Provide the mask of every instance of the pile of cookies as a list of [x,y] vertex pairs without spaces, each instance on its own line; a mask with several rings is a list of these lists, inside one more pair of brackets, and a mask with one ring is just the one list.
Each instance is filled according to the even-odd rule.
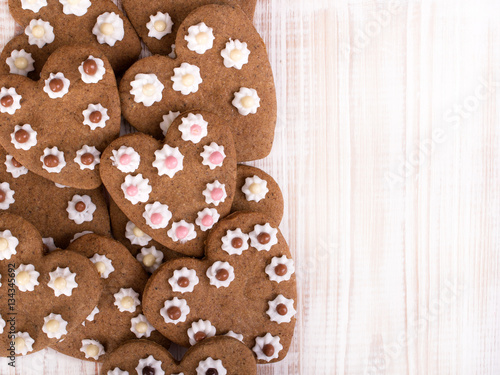
[[[285,359],[293,336],[297,306],[294,264],[288,245],[278,228],[283,216],[283,196],[277,183],[264,171],[241,163],[266,157],[272,149],[277,112],[274,82],[265,44],[251,23],[256,0],[123,0],[124,13],[110,0],[9,0],[10,13],[25,31],[6,44],[0,58],[0,355],[14,365],[17,358],[49,347],[75,358],[103,363],[102,373],[109,375],[195,374],[199,375],[256,374],[258,365]],[[178,363],[167,350],[174,344],[190,349]],[[120,136],[123,123],[129,122],[138,132]],[[141,58],[141,42],[154,55]]]

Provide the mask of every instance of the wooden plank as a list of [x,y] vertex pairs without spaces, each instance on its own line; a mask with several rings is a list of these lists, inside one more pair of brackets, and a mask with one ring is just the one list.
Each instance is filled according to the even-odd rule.
[[[254,21],[267,45],[276,80],[279,110],[275,145],[269,158],[252,163],[271,173],[281,185],[287,204],[282,230],[289,241],[296,260],[300,304],[295,339],[287,359],[281,363],[259,367],[259,374],[321,374],[420,375],[424,374],[491,375],[500,374],[500,228],[500,122],[498,113],[500,80],[500,3],[488,0],[466,1],[422,1],[260,0]],[[18,374],[98,374],[96,365],[80,362],[48,350],[19,360]],[[8,17],[6,0],[0,3],[0,44],[7,42],[15,26]]]

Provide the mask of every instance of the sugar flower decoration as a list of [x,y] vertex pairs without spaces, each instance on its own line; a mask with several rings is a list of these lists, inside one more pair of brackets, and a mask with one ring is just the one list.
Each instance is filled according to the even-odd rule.
[[237,108],[240,115],[246,116],[250,114],[255,114],[260,106],[260,99],[255,89],[251,89],[243,87],[239,91],[234,94],[234,98],[232,102],[233,106]]
[[135,335],[138,338],[146,337],[146,338],[150,337],[151,333],[156,329],[151,325],[143,314],[139,314],[138,316],[131,319],[131,330]]
[[11,174],[13,178],[19,178],[19,177],[28,173],[28,169],[15,160],[11,155],[7,155],[6,158],[5,164],[6,168],[6,171]]
[[81,63],[78,69],[81,75],[82,80],[84,83],[91,84],[96,83],[103,79],[104,75],[106,71],[103,60],[90,55],[86,60]]
[[[0,334],[3,334],[5,326],[6,326],[6,323],[4,319],[2,317],[0,313]],[[0,285],[1,287],[1,283]]]
[[113,166],[117,167],[121,172],[126,173],[132,173],[139,167],[140,163],[140,156],[132,147],[122,146],[117,150],[112,150],[112,154],[114,154],[110,158],[113,163]]
[[163,120],[160,124],[160,127],[164,136],[165,136],[168,130],[173,122],[180,114],[180,112],[169,111],[168,115],[163,115]]
[[32,19],[29,24],[25,29],[25,33],[28,37],[28,43],[31,45],[35,45],[39,48],[41,48],[47,44],[53,43],[55,36],[52,27],[49,22],[44,21],[40,19]]
[[249,62],[250,51],[247,47],[247,43],[243,43],[238,40],[231,40],[226,43],[226,48],[220,52],[224,60],[224,64],[226,68],[234,68],[240,70],[243,66]]
[[26,76],[31,72],[34,71],[34,64],[35,60],[32,58],[32,54],[27,52],[23,49],[19,50],[13,50],[10,55],[6,60],[6,62],[9,67],[11,74],[16,74]]
[[35,13],[39,13],[40,9],[48,5],[46,0],[21,0],[21,5],[22,9],[26,10],[30,10],[34,12]]
[[16,149],[28,150],[37,144],[37,132],[32,129],[31,125],[27,124],[21,125],[17,125],[14,127],[14,131],[11,135],[11,139],[12,143]]
[[62,169],[67,165],[65,160],[64,153],[55,146],[51,148],[44,148],[43,155],[39,158],[42,163],[42,168],[50,173],[60,173]]
[[57,246],[56,246],[53,238],[51,237],[45,237],[47,238],[42,238],[42,241],[44,246],[50,252],[51,252],[57,249]]
[[[219,359],[216,360],[210,357],[209,357],[204,360],[200,361],[196,370],[197,375],[204,375],[208,373],[216,374],[221,375],[226,375],[227,371],[223,365],[222,361]],[[208,370],[212,370],[211,372]]]
[[206,208],[203,210],[197,213],[197,219],[195,220],[195,224],[199,226],[202,231],[206,231],[209,230],[219,221],[220,215],[216,209],[210,208]]
[[94,321],[95,317],[100,311],[98,307],[96,306],[88,316],[87,315],[86,321]]
[[115,270],[114,266],[112,265],[112,261],[104,255],[102,255],[95,253],[89,260],[93,262],[101,278],[107,279],[111,273]]
[[17,93],[15,88],[11,87],[10,88],[2,87],[0,90],[0,113],[6,113],[12,116],[17,110],[21,108],[21,102],[22,96]]
[[267,181],[262,179],[255,175],[255,176],[251,177],[247,177],[243,186],[241,190],[245,194],[247,201],[259,202],[264,199],[269,190],[267,187]]
[[168,206],[155,201],[153,204],[147,204],[144,211],[143,216],[149,226],[153,229],[162,229],[167,227],[169,222],[172,217],[172,214],[169,210]]
[[178,270],[174,270],[173,275],[168,281],[171,286],[173,291],[183,293],[189,292],[193,292],[195,286],[199,283],[199,279],[197,275],[195,270],[186,268],[188,267],[184,267]]
[[173,299],[165,301],[164,306],[160,311],[160,315],[164,318],[165,323],[172,323],[177,324],[181,322],[185,322],[188,314],[190,313],[190,309],[187,304],[186,300],[175,297]]
[[162,252],[157,250],[156,247],[153,246],[149,248],[142,248],[139,254],[137,254],[136,258],[143,266],[148,272],[153,273],[162,263],[164,256]]
[[130,84],[132,88],[129,93],[134,96],[134,101],[137,103],[142,103],[146,107],[150,107],[155,103],[161,101],[162,97],[162,93],[164,86],[160,81],[155,74],[137,74],[134,79]]
[[158,175],[161,176],[166,175],[171,178],[173,178],[175,174],[183,169],[183,164],[184,156],[180,152],[178,147],[174,148],[166,144],[165,144],[161,150],[156,150],[154,154],[155,156],[155,160],[152,165],[158,170]]
[[[16,249],[19,244],[19,240],[14,236],[12,234],[10,230],[0,231],[0,260],[8,260],[17,253]],[[0,188],[3,184],[7,183],[0,184]]]
[[73,161],[78,164],[81,170],[89,169],[94,170],[96,165],[100,163],[100,152],[93,146],[84,145],[81,149],[76,152],[76,156]]
[[50,338],[62,339],[60,338],[68,333],[66,329],[68,322],[64,320],[60,314],[52,313],[44,318],[44,324],[42,327],[42,331]]
[[40,275],[40,273],[36,271],[34,266],[31,264],[26,265],[22,264],[15,270],[15,284],[20,292],[25,292],[29,291],[30,292],[34,290],[35,286],[39,285],[38,278]]
[[237,230],[228,230],[225,235],[222,239],[222,250],[226,251],[230,255],[240,255],[249,248],[248,240],[250,236],[242,232],[240,228],[235,229]]
[[33,350],[33,345],[36,341],[26,332],[17,332],[15,335],[14,341],[15,347],[15,354],[21,355],[25,355]]
[[76,276],[76,273],[72,273],[68,267],[64,268],[57,267],[55,271],[49,273],[50,279],[47,286],[54,290],[55,296],[58,297],[62,295],[67,296],[71,296],[73,289],[79,287],[75,280]]
[[187,48],[192,51],[196,52],[198,54],[203,54],[207,51],[213,47],[213,43],[215,38],[213,33],[213,29],[209,27],[203,22],[189,27],[188,31],[188,35],[185,36],[185,40],[187,41]]
[[283,348],[280,342],[280,338],[277,336],[273,336],[269,333],[262,337],[258,337],[255,339],[256,343],[253,350],[257,357],[257,359],[261,360],[270,361],[279,357],[279,353]]
[[202,139],[208,135],[208,122],[206,122],[201,114],[197,114],[189,113],[187,117],[183,117],[181,121],[182,121],[178,128],[181,133],[182,133],[181,138],[185,141],[190,141],[195,144],[199,143]]
[[69,92],[70,83],[69,79],[66,78],[63,73],[59,72],[57,73],[50,73],[49,78],[45,79],[45,84],[43,90],[51,99],[61,98]]
[[86,110],[83,111],[84,120],[83,121],[83,125],[89,126],[91,130],[95,130],[98,128],[104,128],[106,125],[106,123],[110,118],[108,114],[108,110],[100,104],[89,104]]
[[88,339],[84,339],[83,341],[82,339],[82,345],[80,349],[80,351],[84,353],[85,357],[85,358],[90,359],[98,360],[101,356],[105,354],[105,351],[103,346],[99,341],[95,340]]
[[146,234],[132,222],[128,221],[126,225],[125,232],[125,237],[129,240],[132,245],[146,246],[152,239],[151,237]]
[[106,12],[98,16],[96,23],[92,29],[92,33],[96,36],[99,43],[102,44],[107,44],[112,47],[114,46],[117,41],[123,40],[124,36],[124,26],[123,21],[118,14],[114,13]]
[[158,11],[155,15],[150,15],[150,21],[146,25],[147,29],[149,30],[148,37],[155,38],[161,40],[165,36],[172,32],[173,22],[169,14],[167,13],[163,13]]
[[266,267],[265,271],[271,281],[275,281],[278,283],[289,280],[295,271],[293,259],[288,259],[284,254],[282,257],[273,257],[270,264]]
[[232,331],[230,331],[224,335],[227,336],[228,336],[236,339],[243,343],[244,338],[245,337],[241,334],[236,333]]
[[74,195],[71,201],[69,201],[66,211],[68,212],[68,218],[74,222],[79,225],[85,222],[91,222],[93,219],[93,215],[96,210],[96,205],[92,201],[90,196],[86,195],[81,196],[79,195]]
[[227,197],[227,194],[225,189],[225,185],[216,180],[212,183],[207,184],[205,189],[202,194],[205,196],[205,200],[207,204],[213,204],[217,207],[220,203],[224,202]]
[[134,205],[140,202],[144,203],[149,200],[149,196],[152,191],[152,187],[149,183],[149,179],[143,178],[142,174],[135,175],[137,176],[128,175],[125,177],[125,181],[122,183],[121,188],[124,194],[125,198],[131,202]]
[[174,69],[174,75],[170,78],[173,82],[173,89],[180,92],[184,95],[188,95],[192,93],[196,93],[199,89],[199,85],[203,82],[200,72],[200,68],[194,65],[187,63],[182,63],[180,67]]
[[207,269],[206,274],[210,281],[210,285],[216,286],[217,288],[224,287],[228,287],[235,278],[234,268],[227,262],[215,261],[212,266]]
[[183,220],[179,222],[173,222],[171,229],[166,233],[172,240],[176,242],[185,243],[196,238],[197,234],[194,225]]
[[79,17],[80,17],[86,14],[88,9],[91,5],[91,1],[89,0],[59,0],[59,1],[63,6],[63,13],[67,15],[75,15]]
[[269,309],[266,312],[269,317],[271,321],[279,323],[289,323],[293,317],[296,313],[294,306],[294,300],[285,298],[284,296],[280,294],[273,300],[268,302]]
[[114,296],[115,300],[114,305],[117,306],[120,312],[127,312],[134,313],[138,305],[140,305],[139,294],[131,288],[121,288],[119,292],[115,293]]
[[144,369],[147,368],[151,369],[150,374],[159,375],[165,375],[165,373],[162,369],[161,366],[162,362],[157,360],[151,355],[150,355],[146,358],[140,359],[138,365],[135,370],[136,370],[137,374],[145,374]]
[[259,251],[269,251],[272,247],[278,243],[277,235],[279,231],[268,223],[264,225],[255,225],[253,231],[249,233],[251,245],[253,247]]
[[15,202],[14,196],[15,192],[14,191],[10,189],[10,187],[9,183],[5,182],[1,183],[0,184],[0,196],[3,196],[4,200],[0,202],[0,209],[3,210],[7,210],[10,206],[12,204]]
[[106,375],[130,375],[128,371],[124,371],[117,367],[116,366],[113,370],[109,370]]
[[206,320],[201,320],[201,319],[196,322],[193,322],[191,326],[187,332],[189,339],[190,345],[194,345],[202,340],[206,338],[212,337],[216,335],[216,328],[212,325],[210,321]]
[[218,167],[222,167],[224,160],[226,156],[224,152],[224,146],[220,146],[213,141],[210,145],[204,145],[204,151],[200,154],[203,159],[202,164],[208,166],[212,170]]

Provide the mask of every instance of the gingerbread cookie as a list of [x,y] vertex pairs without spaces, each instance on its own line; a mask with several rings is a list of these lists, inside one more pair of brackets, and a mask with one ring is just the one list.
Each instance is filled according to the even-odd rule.
[[237,168],[237,179],[235,195],[231,211],[233,212],[240,211],[245,211],[260,212],[266,214],[269,218],[269,222],[275,226],[279,226],[283,216],[284,207],[283,196],[281,190],[275,180],[269,174],[258,168],[246,165],[239,164]]
[[203,252],[203,245],[209,231],[218,220],[229,213],[233,199],[236,179],[236,156],[231,134],[222,120],[214,114],[202,111],[183,113],[172,124],[163,143],[141,133],[127,135],[116,140],[104,151],[101,161],[101,177],[111,197],[127,217],[145,233],[163,245],[177,252],[191,256],[201,256]]
[[172,53],[175,48],[175,36],[179,27],[186,16],[197,8],[209,4],[223,4],[240,6],[251,20],[254,14],[256,4],[256,0],[192,0],[188,1],[182,0],[159,0],[146,2],[138,0],[124,0],[122,3],[128,17],[132,23],[135,29],[146,45],[153,54],[167,55]]
[[93,310],[84,323],[67,336],[65,340],[52,346],[57,351],[83,360],[94,361],[104,361],[110,353],[127,340],[138,338],[147,338],[168,347],[170,342],[153,328],[142,313],[141,300],[141,295],[148,278],[148,274],[123,245],[111,239],[89,233],[71,244],[68,249],[85,256],[93,262],[101,277],[103,291],[97,304],[92,306]]
[[39,74],[50,55],[60,47],[68,45],[91,45],[107,58],[116,72],[122,72],[136,61],[141,51],[140,41],[134,29],[128,20],[111,0],[9,0],[9,8],[12,15],[24,30],[23,34],[14,37],[4,48],[0,57],[0,74],[18,74],[28,76],[33,79],[38,79]]
[[144,291],[143,307],[146,317],[159,331],[173,342],[183,346],[189,346],[215,335],[229,335],[239,339],[252,349],[259,363],[277,362],[283,359],[288,351],[294,331],[297,294],[293,260],[285,240],[278,229],[269,224],[269,217],[259,213],[235,213],[214,226],[206,241],[205,259],[181,258],[166,262],[152,275]]
[[125,117],[136,129],[160,139],[164,131],[179,112],[195,109],[201,109],[217,113],[232,131],[236,147],[238,161],[248,161],[262,158],[268,155],[272,146],[276,121],[276,98],[272,70],[268,59],[265,45],[245,13],[238,8],[218,5],[206,5],[195,10],[187,16],[179,28],[176,39],[176,59],[160,56],[154,56],[143,59],[134,64],[125,74],[120,84],[120,94],[122,102],[122,110]]
[[202,375],[256,375],[256,363],[251,351],[237,340],[229,337],[215,337],[203,341],[189,350],[180,362],[176,361],[169,352],[159,345],[147,340],[135,340],[126,343],[113,352],[104,363],[100,372],[104,375],[130,375],[134,374],[147,375],[193,374]]
[[111,224],[114,238],[123,244],[142,265],[145,270],[152,274],[164,261],[177,258],[182,256],[182,255],[167,248],[154,240],[140,229],[132,222],[125,215],[111,199],[109,208],[110,212]]
[[109,143],[119,135],[121,118],[120,113],[120,105],[114,74],[107,60],[100,50],[88,47],[62,47],[49,58],[41,74],[41,79],[36,82],[19,75],[0,76],[0,142],[4,149],[19,162],[31,171],[62,185],[85,189],[92,189],[102,185],[99,173],[100,154]]
[[92,190],[81,190],[57,185],[29,171],[10,155],[6,154],[0,146],[0,210],[19,215],[32,223],[36,227],[43,237],[43,241],[48,250],[53,250],[57,247],[65,249],[73,239],[85,233],[94,232],[101,235],[110,236],[109,216],[105,200],[100,188]]
[[93,264],[85,257],[72,251],[58,250],[44,256],[42,238],[34,226],[18,216],[6,213],[0,213],[0,273],[1,277],[0,296],[0,357],[31,354],[64,339],[83,322],[99,299],[102,290],[98,274]]

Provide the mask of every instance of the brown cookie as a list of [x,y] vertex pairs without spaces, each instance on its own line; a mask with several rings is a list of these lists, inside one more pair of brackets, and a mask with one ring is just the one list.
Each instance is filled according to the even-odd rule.
[[[91,45],[107,57],[116,73],[124,71],[136,61],[141,51],[140,41],[134,29],[128,20],[111,0],[81,0],[77,2],[69,0],[9,0],[9,8],[12,15],[24,30],[23,34],[14,37],[4,48],[0,57],[0,74],[15,74],[28,75],[33,79],[37,79],[46,61],[52,53],[62,46],[79,44]],[[107,38],[102,37],[102,31],[109,33]],[[108,23],[113,29],[108,26],[101,26]],[[94,29],[99,38],[93,33]]]
[[220,375],[256,375],[257,366],[251,351],[237,340],[229,337],[215,337],[206,340],[191,348],[180,362],[176,361],[169,352],[159,345],[148,340],[135,340],[127,342],[112,353],[104,363],[100,373],[110,375],[123,375],[125,370],[129,374],[139,374],[152,375],[182,373],[186,375],[197,374]]
[[[99,160],[100,154],[110,142],[118,136],[120,131],[120,105],[114,74],[107,60],[100,50],[88,47],[62,47],[49,58],[41,74],[41,79],[36,82],[19,75],[6,75],[0,77],[0,142],[7,152],[31,171],[62,185],[85,189],[92,189],[102,185],[99,173]],[[86,75],[83,66],[90,61],[103,65],[102,69],[94,74],[93,78],[103,77],[96,83],[86,83],[82,78]]]
[[[71,244],[68,249],[83,255],[88,258],[94,263],[100,274],[103,291],[98,303],[90,307],[95,308],[82,325],[77,328],[62,341],[51,347],[56,350],[67,355],[84,360],[95,361],[104,361],[110,353],[127,340],[144,337],[168,347],[170,342],[151,326],[142,313],[140,302],[141,295],[148,278],[148,274],[123,245],[111,239],[93,234],[89,234],[80,238]],[[99,349],[97,354],[88,351],[92,344]]]
[[202,260],[187,258],[176,259],[165,263],[152,275],[144,291],[143,307],[146,317],[159,331],[173,342],[183,346],[193,345],[207,337],[228,334],[238,338],[254,351],[259,363],[264,363],[280,361],[286,356],[294,332],[297,293],[293,261],[287,244],[279,230],[269,225],[269,218],[259,213],[236,213],[219,222],[211,231],[206,243],[206,258]]
[[173,122],[163,143],[141,133],[131,134],[115,140],[103,153],[101,163],[101,176],[109,194],[126,216],[144,232],[163,245],[177,252],[191,256],[201,256],[208,231],[219,219],[229,213],[233,199],[236,179],[236,158],[232,137],[225,124],[219,117],[211,113],[201,111],[185,113]]
[[[32,223],[42,235],[44,243],[50,251],[57,247],[66,248],[72,239],[84,233],[93,232],[103,235],[110,236],[109,216],[105,200],[101,189],[85,190],[57,186],[52,182],[30,172],[0,147],[0,202],[0,209],[21,216]],[[85,200],[87,208],[80,213],[75,212],[77,203],[84,200]],[[70,210],[72,219],[68,210]]]
[[177,258],[182,256],[182,255],[169,249],[155,241],[131,222],[110,198],[110,207],[109,205],[111,224],[114,238],[123,244],[142,265],[148,272],[152,273],[164,262],[168,260]]
[[44,256],[41,236],[33,225],[18,216],[0,212],[0,272],[2,276],[0,290],[0,357],[29,354],[38,351],[63,339],[83,322],[99,299],[102,290],[98,274],[93,264],[85,257],[72,251],[58,250]]
[[225,4],[229,5],[240,6],[251,20],[254,14],[256,4],[256,0],[155,0],[146,2],[138,0],[124,0],[122,3],[128,17],[139,35],[153,54],[169,55],[172,51],[172,46],[175,42],[175,36],[179,27],[188,14],[197,8],[209,4]]
[[276,99],[273,75],[264,43],[244,12],[234,6],[208,5],[197,9],[188,15],[179,28],[176,39],[176,59],[160,56],[154,56],[143,59],[134,64],[125,74],[120,84],[120,91],[123,115],[136,129],[160,139],[163,131],[178,112],[196,109],[206,110],[218,114],[232,131],[236,146],[238,161],[248,161],[262,158],[268,155],[272,147],[276,120]]
[[283,216],[284,207],[283,196],[280,188],[276,182],[269,174],[258,168],[246,165],[239,164],[237,168],[237,179],[235,195],[231,211],[233,212],[240,211],[245,211],[260,212],[267,215],[271,224],[275,226],[279,226]]

